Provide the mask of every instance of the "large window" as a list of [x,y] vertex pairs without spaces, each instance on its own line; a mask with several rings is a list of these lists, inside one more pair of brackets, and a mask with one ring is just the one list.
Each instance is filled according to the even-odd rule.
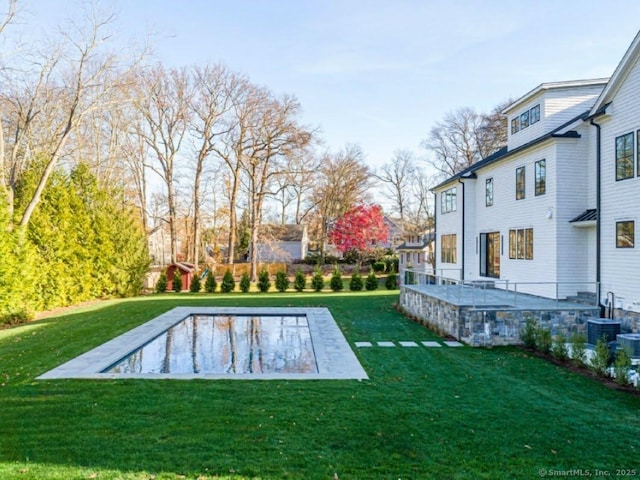
[[544,195],[546,192],[546,160],[543,159],[535,162],[535,196]]
[[634,248],[635,221],[621,221],[616,223],[616,248]]
[[456,263],[457,259],[457,234],[449,234],[447,235],[441,235],[441,263]]
[[525,167],[523,166],[516,169],[516,200],[525,199]]
[[533,228],[528,228],[526,229],[513,229],[509,230],[509,259],[518,259],[533,260],[533,245],[534,241],[533,236]]
[[486,179],[485,188],[485,203],[487,207],[493,205],[493,178],[488,178],[490,179]]
[[634,173],[633,156],[634,158],[633,132],[617,137],[615,141],[616,163],[616,180],[621,180],[633,177]]
[[480,275],[487,277],[500,278],[500,232],[491,232],[489,233],[480,233]]
[[446,214],[444,213],[455,212],[457,209],[457,187],[452,188],[447,190],[441,193],[441,213]]
[[529,118],[530,118],[529,114],[529,110],[527,110],[520,115],[520,123],[521,129],[523,129],[529,126]]

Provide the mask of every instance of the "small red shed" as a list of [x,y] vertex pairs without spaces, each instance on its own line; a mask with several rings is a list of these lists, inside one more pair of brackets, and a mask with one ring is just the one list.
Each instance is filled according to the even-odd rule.
[[171,264],[167,266],[166,272],[168,281],[167,291],[173,291],[173,281],[175,273],[179,272],[182,279],[182,290],[189,290],[193,276],[195,268],[194,264],[183,262],[177,262]]

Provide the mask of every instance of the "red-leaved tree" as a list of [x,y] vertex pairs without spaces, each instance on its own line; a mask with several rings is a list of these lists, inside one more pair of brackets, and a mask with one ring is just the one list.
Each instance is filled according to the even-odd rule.
[[342,216],[337,219],[330,233],[330,240],[340,252],[344,253],[355,250],[361,253],[366,252],[375,247],[378,243],[387,241],[389,236],[389,232],[387,227],[383,220],[382,208],[378,205],[357,205],[349,210]]

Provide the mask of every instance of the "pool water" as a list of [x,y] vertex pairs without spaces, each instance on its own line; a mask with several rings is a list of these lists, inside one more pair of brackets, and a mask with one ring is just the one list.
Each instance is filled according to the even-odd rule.
[[306,315],[190,315],[164,332],[103,371],[103,373],[130,374],[158,373],[163,374],[233,374],[268,373],[317,373],[318,369]]

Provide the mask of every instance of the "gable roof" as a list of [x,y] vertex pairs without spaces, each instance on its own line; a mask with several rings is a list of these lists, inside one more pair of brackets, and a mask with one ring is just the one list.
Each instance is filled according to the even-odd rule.
[[302,224],[270,224],[266,225],[261,225],[259,232],[260,241],[271,241],[290,242],[301,241],[303,240],[306,226]]
[[639,30],[617,67],[606,86],[596,101],[591,110],[591,115],[602,112],[606,105],[611,102],[613,98],[627,77],[640,56],[640,32]]
[[520,107],[521,104],[524,103],[533,97],[546,90],[550,90],[570,88],[600,85],[604,85],[608,83],[609,78],[597,78],[595,79],[588,79],[565,81],[542,83],[513,102],[503,109],[501,113],[506,114]]
[[504,159],[551,138],[580,138],[580,135],[574,130],[568,129],[576,123],[584,121],[588,118],[590,111],[587,110],[547,133],[509,151],[506,146],[489,156],[479,161],[430,189],[432,191],[460,178],[476,178],[475,172],[480,169],[488,165]]

